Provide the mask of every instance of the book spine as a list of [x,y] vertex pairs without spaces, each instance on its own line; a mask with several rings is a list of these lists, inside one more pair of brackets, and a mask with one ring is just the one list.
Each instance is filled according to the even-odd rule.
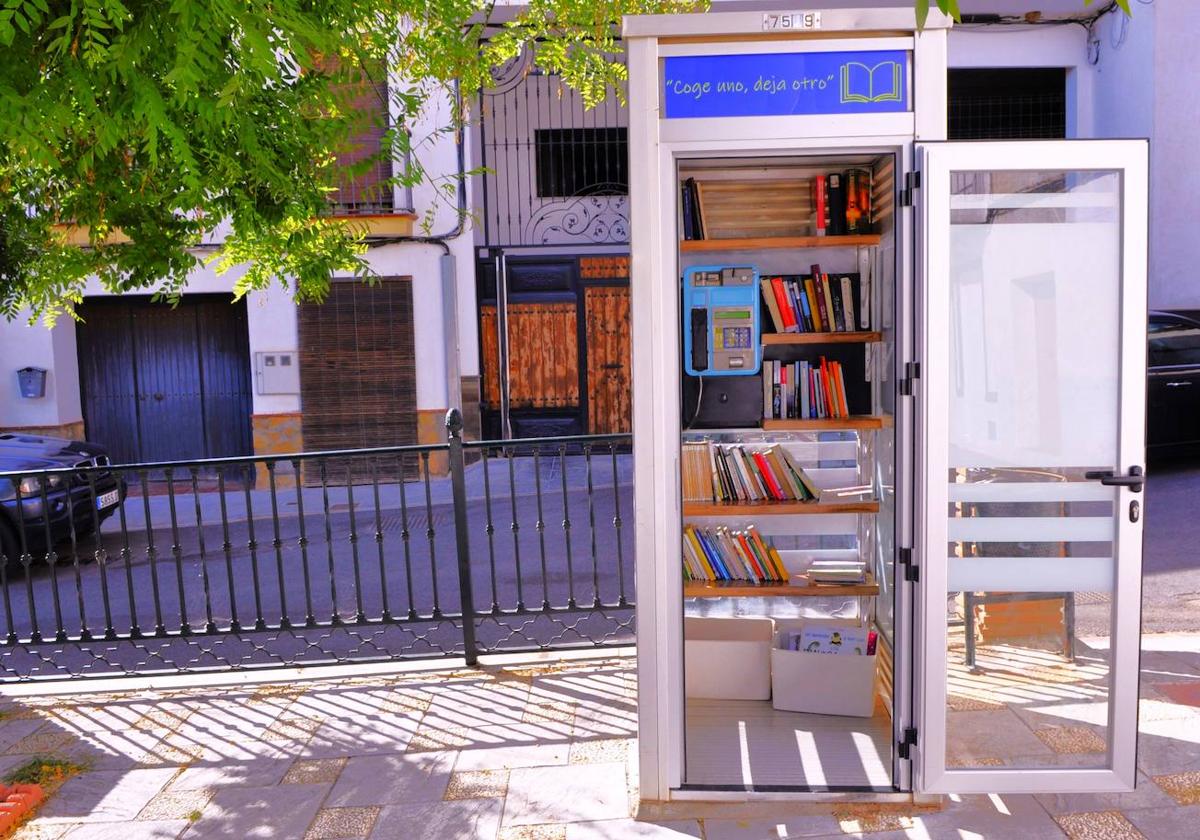
[[781,489],[775,481],[771,473],[764,456],[760,453],[756,452],[753,457],[773,499],[781,501],[784,499]]
[[840,278],[839,284],[846,327],[848,331],[854,331],[857,327],[857,321],[854,300],[853,288],[849,276],[845,275]]
[[702,240],[707,238],[706,234],[703,210],[698,184],[694,179],[689,179],[690,184],[693,195],[694,219],[694,226],[696,238]]
[[798,327],[792,309],[788,302],[781,277],[773,277],[771,280],[772,288],[777,304],[779,308],[785,332],[798,332]]
[[820,175],[813,178],[814,190],[814,201],[816,218],[815,233],[818,236],[825,236],[827,228],[827,210],[825,177]]
[[850,330],[845,314],[841,291],[841,282],[836,278],[830,278],[826,275],[826,284],[831,296],[835,323],[839,331],[846,332]]
[[787,279],[783,281],[784,291],[797,324],[797,332],[804,332],[810,331],[804,320],[802,312],[796,293],[796,285],[793,280]]
[[681,185],[681,212],[683,232],[683,237],[686,241],[695,239],[695,235],[693,223],[693,216],[692,199],[688,181],[684,181]]
[[762,370],[760,375],[763,387],[763,418],[768,419],[773,419],[772,410],[771,387],[773,375],[771,368],[776,363],[772,360],[763,360]]
[[764,304],[768,311],[773,328],[776,333],[780,333],[784,332],[781,314],[779,310],[770,278],[760,278],[760,288]]
[[794,297],[797,303],[797,307],[804,324],[806,333],[815,331],[807,297],[802,280],[793,280],[791,283]]
[[840,173],[833,173],[828,176],[827,190],[829,209],[829,217],[827,228],[829,235],[841,236],[846,234],[846,196],[843,178]]
[[816,292],[819,315],[825,331],[830,332],[836,331],[831,319],[831,307],[827,307],[827,285],[824,281],[823,276],[819,275],[814,278],[814,287]]
[[805,293],[809,310],[811,314],[814,326],[814,331],[819,332],[824,331],[824,325],[821,320],[817,300],[814,281],[812,277],[805,277],[804,282]]

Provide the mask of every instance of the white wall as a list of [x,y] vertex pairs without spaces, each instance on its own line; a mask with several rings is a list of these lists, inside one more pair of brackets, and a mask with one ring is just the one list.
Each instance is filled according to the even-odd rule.
[[[1154,73],[1154,121],[1151,150],[1151,180],[1152,226],[1150,242],[1150,306],[1167,308],[1200,308],[1200,238],[1197,234],[1197,224],[1200,219],[1200,28],[1195,0],[1158,0],[1153,6],[1155,21]],[[1141,5],[1135,5],[1136,15],[1149,10]]]
[[[40,323],[30,326],[26,325],[27,313],[22,313],[18,320],[7,324],[0,322],[0,428],[38,426],[53,426],[81,420],[74,322],[62,317],[52,331]],[[16,371],[27,366],[47,369],[46,392],[42,398],[21,398]]]

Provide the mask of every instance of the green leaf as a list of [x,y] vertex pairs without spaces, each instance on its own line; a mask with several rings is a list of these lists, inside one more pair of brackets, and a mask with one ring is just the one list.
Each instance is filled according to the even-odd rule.
[[1115,0],[1118,6],[1126,15],[1131,17],[1132,15],[1131,6],[1130,8],[1129,0]]
[[922,31],[928,18],[929,8],[929,0],[916,0],[916,23],[918,31]]
[[961,22],[961,14],[957,0],[937,0],[938,6],[940,10],[952,18],[956,22]]

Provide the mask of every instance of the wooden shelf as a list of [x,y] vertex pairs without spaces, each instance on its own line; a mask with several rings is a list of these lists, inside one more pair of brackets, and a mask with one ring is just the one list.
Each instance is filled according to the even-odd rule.
[[864,234],[866,235],[821,236],[755,237],[694,240],[683,240],[679,243],[681,252],[706,252],[739,250],[824,248],[874,246],[880,244],[882,237],[878,234]]
[[856,415],[844,418],[794,419],[763,419],[762,424],[762,430],[779,431],[836,430],[870,430],[883,428],[885,424],[883,416]]
[[879,594],[879,587],[872,576],[868,575],[865,583],[844,585],[830,584],[809,584],[805,581],[798,583],[766,583],[758,585],[740,582],[685,581],[683,587],[684,597],[696,598],[747,597],[819,597],[843,595],[856,596],[871,596]]
[[830,502],[764,501],[760,502],[717,503],[713,502],[684,502],[682,510],[684,516],[779,515],[849,513],[874,513],[879,511],[879,501]]
[[882,334],[878,332],[856,332],[817,332],[795,333],[769,333],[761,335],[763,346],[827,344],[860,343],[879,343],[882,339]]

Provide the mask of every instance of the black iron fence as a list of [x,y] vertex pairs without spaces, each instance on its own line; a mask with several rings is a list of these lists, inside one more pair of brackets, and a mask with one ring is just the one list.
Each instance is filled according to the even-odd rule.
[[621,645],[633,642],[633,536],[622,520],[632,505],[628,435],[463,442],[458,412],[448,414],[445,444],[120,466],[93,457],[63,469],[0,472],[0,681],[139,675],[461,656],[473,665],[481,654]]

